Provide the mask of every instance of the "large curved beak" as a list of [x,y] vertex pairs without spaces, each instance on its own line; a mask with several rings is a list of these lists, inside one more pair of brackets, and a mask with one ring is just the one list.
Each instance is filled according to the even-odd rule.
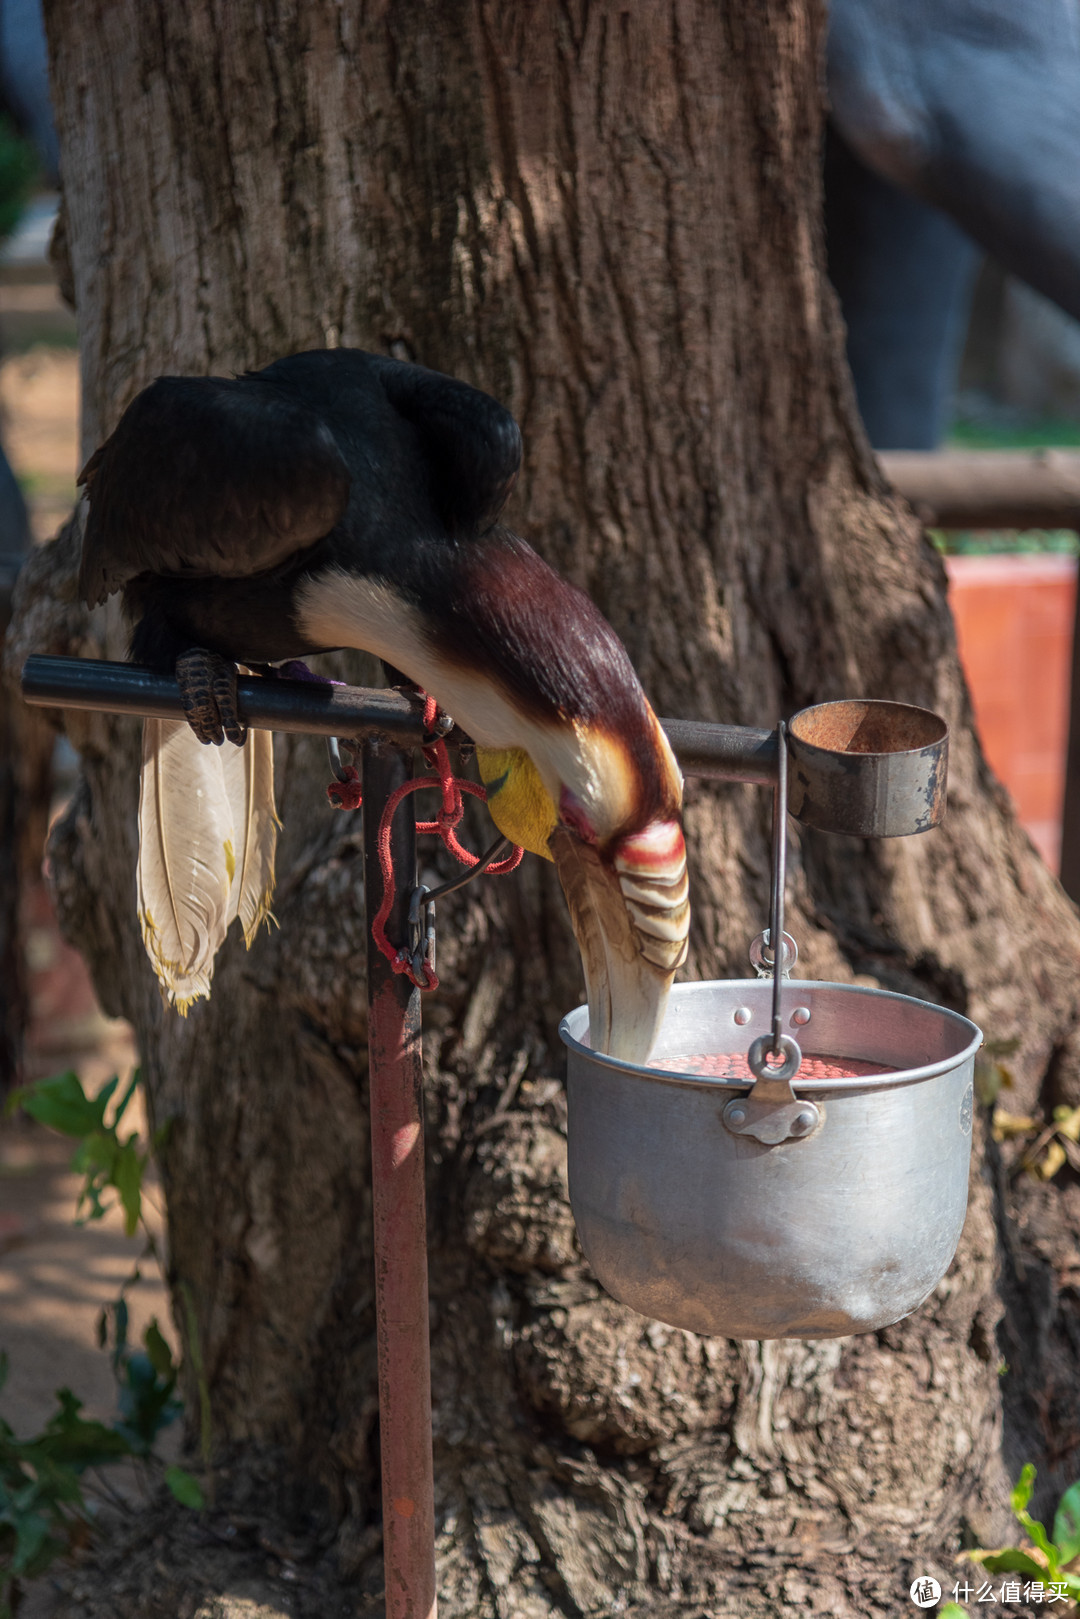
[[590,1043],[593,1049],[632,1063],[646,1062],[662,1021],[674,973],[686,958],[689,912],[685,850],[681,828],[676,821],[663,821],[621,841],[605,855],[566,826],[559,825],[547,843],[565,893],[584,968],[590,1015]]

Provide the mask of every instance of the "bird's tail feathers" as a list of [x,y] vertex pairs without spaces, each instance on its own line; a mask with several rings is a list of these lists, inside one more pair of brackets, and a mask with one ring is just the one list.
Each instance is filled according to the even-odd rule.
[[232,859],[229,923],[238,915],[249,950],[261,924],[273,921],[271,906],[274,888],[277,832],[281,824],[277,817],[274,796],[273,737],[269,731],[249,730],[245,746],[217,749],[227,794],[232,810],[236,840],[231,849]]
[[239,915],[249,948],[261,922],[270,918],[278,821],[274,805],[272,739],[268,732],[251,731],[243,748],[217,748],[201,745],[185,721],[144,720],[139,816],[138,911],[145,946],[165,1000],[184,1015],[196,999],[209,995],[215,955],[233,918]]

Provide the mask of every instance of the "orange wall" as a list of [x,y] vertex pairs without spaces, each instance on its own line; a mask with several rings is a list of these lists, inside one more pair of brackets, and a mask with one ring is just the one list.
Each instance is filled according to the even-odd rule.
[[960,653],[970,687],[980,735],[989,762],[1014,799],[1020,819],[1047,861],[1057,870],[1068,719],[1070,663],[1077,571],[1077,559],[1061,556],[948,557],[951,605],[956,624]]

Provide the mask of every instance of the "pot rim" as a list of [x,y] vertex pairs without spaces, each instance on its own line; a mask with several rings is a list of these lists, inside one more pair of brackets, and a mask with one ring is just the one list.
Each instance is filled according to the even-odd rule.
[[[943,1006],[880,988],[815,980],[791,979],[786,982],[793,994],[802,989],[839,991],[849,995],[889,1000],[932,1011],[956,1023],[958,1035],[970,1031],[967,1043],[954,1055],[914,1068],[843,1078],[792,1078],[791,1085],[795,1091],[831,1092],[881,1089],[915,1084],[952,1070],[973,1056],[983,1042],[983,1032],[970,1019]],[[690,1074],[627,1062],[593,1050],[570,1033],[569,1020],[589,1010],[580,1005],[561,1019],[558,1032],[567,1049],[626,1076],[683,1087],[749,1093],[754,1080]],[[721,987],[734,991],[766,988],[771,992],[771,981],[766,978],[693,981],[674,985],[670,995],[679,998],[703,988]]]
[[[833,700],[811,705],[793,714],[786,724],[790,751],[804,750],[808,753],[823,755],[831,759],[884,761],[914,756],[938,749],[950,739],[950,728],[947,721],[940,715],[919,705],[886,699],[854,698]],[[803,736],[797,724],[822,710],[842,706],[902,710],[921,715],[937,722],[940,734],[915,747],[882,751],[850,752],[844,749],[830,748]]]

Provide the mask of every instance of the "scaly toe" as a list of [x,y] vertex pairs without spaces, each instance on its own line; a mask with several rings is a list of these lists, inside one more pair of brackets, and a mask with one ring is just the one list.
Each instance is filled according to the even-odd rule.
[[198,739],[205,744],[223,745],[225,734],[215,690],[217,670],[214,665],[224,663],[218,656],[200,648],[192,648],[176,659],[175,672],[186,716]]

